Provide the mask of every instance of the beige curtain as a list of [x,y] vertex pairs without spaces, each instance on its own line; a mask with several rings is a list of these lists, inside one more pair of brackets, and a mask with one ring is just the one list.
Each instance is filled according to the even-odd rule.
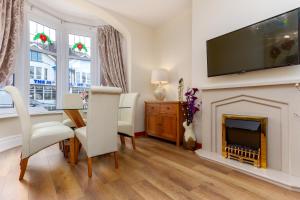
[[101,68],[101,77],[102,75],[101,84],[106,85],[113,86],[122,88],[123,92],[128,92],[127,82],[126,77],[125,69],[122,56],[122,51],[120,37],[120,33],[115,29],[112,26],[106,25],[98,28],[98,44],[100,56]]
[[13,74],[16,61],[16,57],[20,35],[21,30],[21,26],[23,19],[23,12],[24,0],[0,0],[0,86],[3,86],[9,84],[9,77]]

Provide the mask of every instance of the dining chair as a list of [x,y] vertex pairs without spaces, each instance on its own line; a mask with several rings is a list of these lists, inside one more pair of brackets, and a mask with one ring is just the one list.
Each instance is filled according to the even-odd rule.
[[[68,108],[72,109],[76,108],[81,109],[83,108],[83,103],[80,94],[65,94],[63,98],[63,108]],[[64,113],[63,114],[63,124],[70,127],[71,128],[75,128],[76,126],[70,118]],[[83,114],[81,110],[80,109],[80,113],[83,117]],[[83,120],[86,122],[86,119]]]
[[23,179],[27,166],[29,157],[42,150],[45,148],[57,143],[61,141],[66,139],[70,139],[71,146],[71,159],[73,165],[74,163],[74,154],[75,156],[74,149],[75,151],[74,144],[74,134],[73,130],[66,126],[65,126],[60,122],[52,121],[54,122],[48,122],[32,125],[29,113],[25,104],[19,91],[16,87],[12,86],[7,86],[3,89],[8,93],[9,93],[14,103],[20,121],[22,133],[22,145],[20,167],[20,171],[19,180]]
[[132,145],[134,150],[136,149],[135,140],[134,130],[135,114],[137,101],[138,97],[138,93],[127,93],[125,94],[121,94],[120,99],[119,107],[120,105],[120,107],[118,119],[118,133],[120,136],[121,142],[124,146],[125,144],[125,138],[123,137],[130,137],[132,142]]
[[79,158],[78,157],[78,152],[79,142],[81,143],[87,154],[88,160],[88,176],[91,177],[92,175],[92,158],[96,156],[105,154],[110,153],[114,153],[115,163],[115,167],[118,168],[118,162],[117,153],[118,149],[117,144],[118,114],[118,108],[121,91],[121,88],[111,87],[106,87],[92,86],[89,92],[89,99],[87,117],[87,126],[81,128],[75,129],[75,159]]

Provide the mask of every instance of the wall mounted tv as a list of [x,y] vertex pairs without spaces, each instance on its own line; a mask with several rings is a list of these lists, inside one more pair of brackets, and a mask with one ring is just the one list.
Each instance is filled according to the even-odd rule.
[[300,8],[296,9],[274,17],[246,27],[218,37],[211,39],[207,41],[207,59],[208,77],[230,74],[236,73],[240,73],[257,70],[294,65],[299,64],[299,34],[300,12]]

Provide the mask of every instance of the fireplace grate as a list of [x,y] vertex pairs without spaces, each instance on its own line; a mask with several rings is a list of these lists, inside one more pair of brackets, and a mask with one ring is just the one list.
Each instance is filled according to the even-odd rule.
[[260,168],[261,159],[260,156],[260,147],[258,150],[254,150],[246,147],[244,147],[237,145],[229,145],[225,147],[225,157],[227,158],[236,160],[241,162],[250,164],[255,166],[256,167]]

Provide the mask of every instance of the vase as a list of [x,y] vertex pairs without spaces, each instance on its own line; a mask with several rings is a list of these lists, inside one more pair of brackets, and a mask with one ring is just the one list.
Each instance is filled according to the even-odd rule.
[[188,126],[186,120],[183,124],[184,129],[185,129],[183,141],[183,147],[186,149],[191,150],[195,150],[196,146],[196,139],[195,134],[193,129],[193,125],[191,122]]

